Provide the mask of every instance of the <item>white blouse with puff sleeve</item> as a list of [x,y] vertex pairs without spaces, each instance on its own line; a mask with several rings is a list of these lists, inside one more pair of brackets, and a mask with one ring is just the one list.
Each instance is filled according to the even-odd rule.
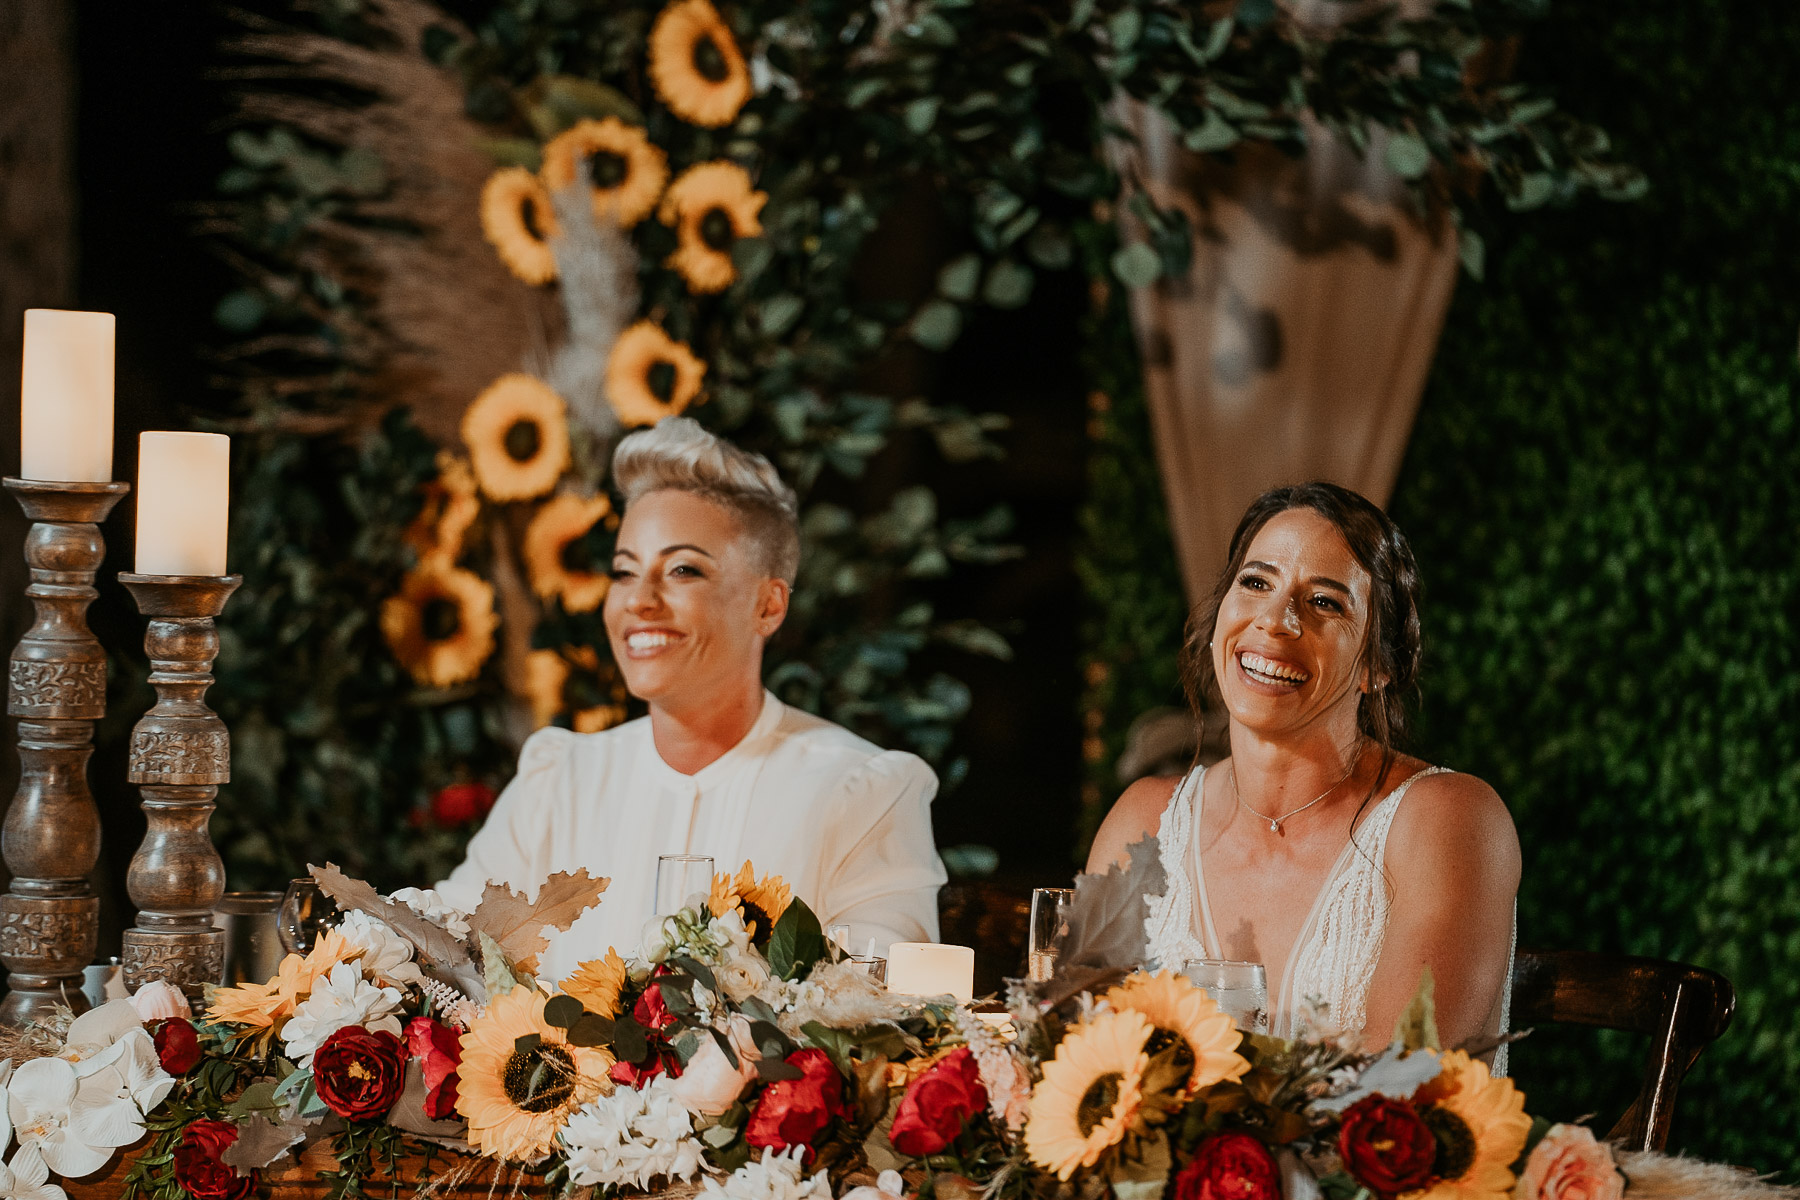
[[660,854],[709,854],[717,871],[734,873],[748,859],[760,875],[779,874],[825,925],[849,923],[858,953],[873,939],[879,954],[892,942],[937,939],[937,893],[947,877],[934,846],[929,808],[938,784],[930,767],[911,753],[882,750],[839,726],[790,707],[766,692],[762,713],[739,745],[692,776],[676,772],[657,754],[648,717],[593,735],[546,727],[527,739],[517,773],[468,847],[467,859],[439,887],[446,901],[472,909],[487,881],[498,881],[530,895],[549,874],[584,869],[612,880],[600,903],[551,941],[539,964],[542,976],[555,981],[614,946],[626,955],[637,948],[654,907],[655,862]]

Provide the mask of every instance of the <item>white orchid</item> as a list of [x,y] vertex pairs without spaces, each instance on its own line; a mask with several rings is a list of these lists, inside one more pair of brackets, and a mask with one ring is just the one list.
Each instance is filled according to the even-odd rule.
[[191,1006],[185,994],[165,980],[153,980],[145,984],[129,997],[129,1002],[140,1021],[146,1024],[153,1021],[178,1018],[191,1020],[192,1014]]
[[328,977],[316,984],[308,998],[298,1006],[283,1030],[287,1057],[304,1067],[310,1067],[313,1055],[333,1032],[352,1025],[359,1025],[370,1030],[384,1030],[398,1037],[403,1030],[398,1015],[402,999],[402,993],[393,987],[379,987],[364,980],[360,967],[353,963],[337,963]]
[[361,951],[360,963],[365,974],[379,981],[402,984],[417,982],[423,977],[420,969],[413,961],[413,948],[410,942],[379,919],[359,910],[352,910],[338,925],[338,931],[351,945]]
[[130,1032],[102,1053],[77,1064],[76,1073],[79,1079],[78,1097],[97,1112],[106,1111],[109,1124],[95,1138],[127,1137],[124,1145],[142,1135],[143,1127],[141,1117],[146,1116],[160,1104],[174,1086],[176,1080],[162,1068],[150,1034],[140,1028]]
[[[77,1178],[93,1173],[105,1165],[116,1147],[135,1141],[143,1132],[135,1105],[129,1098],[83,1096],[75,1065],[61,1058],[41,1058],[19,1065],[4,1089],[8,1114],[21,1148],[35,1148],[49,1168],[64,1177]],[[130,1110],[132,1120],[126,1122],[121,1107]],[[122,1140],[114,1140],[128,1128],[130,1134]]]
[[133,1031],[143,1032],[143,1022],[131,1001],[121,998],[92,1009],[78,1017],[72,1022],[64,1038],[65,1046],[59,1057],[71,1063],[80,1063],[101,1053]]
[[14,1156],[10,1164],[0,1166],[0,1200],[67,1200],[67,1194],[61,1186],[48,1182],[49,1168],[38,1148],[34,1145],[22,1147]]
[[822,1170],[809,1179],[804,1174],[803,1157],[806,1147],[794,1146],[783,1152],[765,1148],[761,1161],[751,1160],[736,1170],[721,1184],[709,1178],[704,1180],[704,1200],[830,1200],[832,1194],[827,1173]]

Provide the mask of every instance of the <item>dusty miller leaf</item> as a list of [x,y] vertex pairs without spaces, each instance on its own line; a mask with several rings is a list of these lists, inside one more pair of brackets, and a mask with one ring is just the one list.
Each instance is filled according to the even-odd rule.
[[1146,896],[1160,896],[1167,886],[1154,835],[1147,834],[1128,847],[1129,862],[1114,865],[1103,874],[1082,874],[1076,878],[1075,895],[1067,917],[1068,931],[1059,957],[1058,968],[1129,969],[1142,965],[1148,956],[1144,925],[1148,912]]
[[548,877],[539,888],[535,900],[529,900],[506,885],[488,882],[480,902],[469,918],[470,931],[485,933],[497,943],[511,962],[524,971],[536,972],[538,956],[549,942],[542,932],[547,925],[560,932],[566,930],[580,915],[597,903],[611,880],[590,877],[584,868],[572,874],[559,872]]
[[477,931],[477,936],[481,953],[484,985],[489,996],[498,996],[522,985],[511,968],[504,950],[486,931]]
[[348,877],[329,861],[323,868],[309,865],[308,870],[323,892],[346,911],[354,909],[378,918],[412,943],[421,966],[428,974],[456,987],[478,1003],[485,1003],[487,998],[481,976],[462,941],[438,924],[415,913],[405,905],[384,898],[368,883]]
[[1393,1099],[1408,1100],[1419,1086],[1437,1077],[1442,1072],[1437,1055],[1428,1051],[1407,1053],[1397,1044],[1391,1046],[1359,1076],[1354,1086],[1339,1095],[1320,1100],[1313,1107],[1323,1111],[1341,1113],[1363,1098],[1378,1093]]
[[305,1139],[312,1123],[293,1117],[278,1124],[260,1115],[254,1115],[237,1123],[238,1136],[221,1154],[220,1159],[227,1166],[249,1170],[265,1169]]

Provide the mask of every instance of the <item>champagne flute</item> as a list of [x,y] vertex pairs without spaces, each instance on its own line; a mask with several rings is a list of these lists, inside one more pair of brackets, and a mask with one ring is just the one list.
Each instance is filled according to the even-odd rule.
[[1067,933],[1067,915],[1076,895],[1074,889],[1058,888],[1038,888],[1033,891],[1031,909],[1027,966],[1028,979],[1033,982],[1044,982],[1053,978],[1062,943]]
[[713,882],[714,861],[709,855],[661,855],[658,859],[655,883],[655,915],[661,917],[677,913],[697,894],[703,897],[709,893]]
[[286,952],[304,955],[310,951],[321,929],[328,926],[340,916],[340,909],[322,890],[314,879],[306,877],[291,880],[280,905],[277,933]]

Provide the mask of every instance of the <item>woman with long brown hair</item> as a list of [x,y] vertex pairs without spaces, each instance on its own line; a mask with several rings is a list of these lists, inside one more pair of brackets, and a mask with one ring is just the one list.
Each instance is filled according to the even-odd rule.
[[1152,956],[1169,969],[1199,958],[1261,962],[1267,971],[1273,1032],[1288,1037],[1306,1027],[1360,1036],[1370,1046],[1384,1045],[1428,966],[1434,978],[1439,1035],[1451,1047],[1503,1029],[1521,856],[1510,815],[1494,790],[1478,779],[1430,765],[1400,750],[1421,658],[1417,568],[1405,538],[1381,510],[1357,493],[1328,483],[1273,489],[1252,503],[1234,534],[1219,586],[1190,622],[1183,653],[1183,677],[1194,711],[1220,704],[1229,718],[1230,757],[1179,779],[1142,779],[1123,794],[1098,833],[1087,869],[1103,870],[1145,833],[1155,833],[1169,887],[1153,904],[1147,930]]

